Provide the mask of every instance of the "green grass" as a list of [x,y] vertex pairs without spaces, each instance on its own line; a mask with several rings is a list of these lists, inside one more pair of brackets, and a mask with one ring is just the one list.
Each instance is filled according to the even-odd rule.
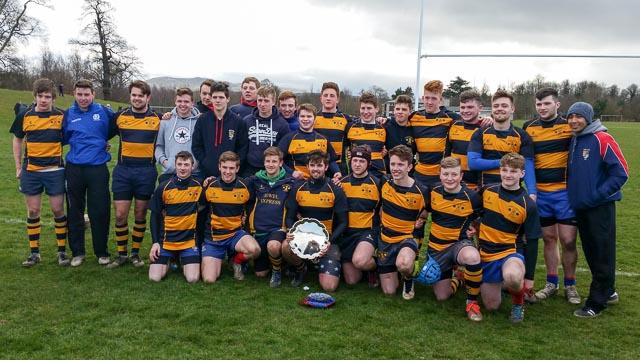
[[[1,191],[0,231],[3,235],[0,244],[0,358],[184,358],[188,357],[203,358],[429,358],[487,359],[526,358],[604,358],[637,359],[640,352],[636,348],[640,333],[640,311],[634,306],[640,302],[639,275],[617,277],[617,286],[622,301],[594,320],[580,320],[571,315],[574,308],[559,296],[543,304],[528,306],[524,323],[514,326],[508,322],[508,305],[495,313],[485,312],[485,320],[478,324],[467,321],[463,311],[464,297],[461,291],[448,302],[437,303],[429,287],[418,286],[416,298],[408,302],[396,297],[387,297],[363,284],[350,288],[342,284],[336,294],[337,304],[330,310],[307,309],[296,304],[307,292],[284,285],[279,289],[270,289],[266,281],[250,276],[242,283],[234,281],[226,268],[220,283],[187,285],[178,273],[159,284],[151,284],[147,279],[147,268],[135,269],[129,265],[110,271],[98,266],[93,256],[80,268],[59,268],[55,263],[55,245],[51,215],[44,205],[42,247],[43,263],[31,269],[21,269],[20,263],[28,253],[24,227],[25,209],[22,195],[18,193],[10,147],[11,136],[7,131],[13,118],[11,109],[16,100],[31,101],[30,93],[0,90],[0,121],[4,130],[0,143],[5,150],[0,156],[0,179],[4,185]],[[620,143],[630,164],[632,178],[625,187],[624,199],[618,206],[618,271],[640,274],[640,246],[635,236],[640,219],[640,183],[637,169],[640,165],[640,123],[607,123]],[[589,272],[578,272],[578,286],[582,295],[588,294]],[[544,285],[544,270],[539,267],[537,287]],[[71,97],[58,100],[58,106],[65,107]],[[311,279],[307,285],[318,291],[318,283]],[[146,255],[150,241],[147,233],[143,250]],[[585,270],[586,265],[581,257],[579,266]]]

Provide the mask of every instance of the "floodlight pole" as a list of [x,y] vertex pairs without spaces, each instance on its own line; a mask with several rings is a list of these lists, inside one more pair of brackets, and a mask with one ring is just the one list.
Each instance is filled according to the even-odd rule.
[[416,80],[416,85],[414,89],[414,110],[418,110],[420,94],[420,73],[421,69],[422,49],[423,20],[424,6],[424,0],[421,0],[420,17],[419,33],[418,46],[417,67]]

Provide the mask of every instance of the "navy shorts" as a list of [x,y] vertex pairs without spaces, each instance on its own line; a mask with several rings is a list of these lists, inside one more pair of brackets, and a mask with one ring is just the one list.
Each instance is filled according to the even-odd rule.
[[65,193],[65,174],[64,169],[49,171],[28,171],[23,169],[20,176],[19,183],[19,189],[21,193],[30,196],[42,194],[43,191],[50,196],[60,195]]
[[235,254],[235,248],[237,244],[243,236],[248,235],[244,230],[239,230],[232,236],[224,240],[219,240],[213,241],[209,239],[205,239],[201,251],[202,257],[209,256],[207,257],[212,257],[223,260],[227,254]]
[[159,259],[153,264],[158,264],[167,265],[170,260],[179,257],[181,265],[194,264],[200,264],[200,252],[198,248],[194,246],[194,247],[181,250],[167,250],[161,247]]
[[465,247],[470,246],[475,248],[475,244],[471,241],[467,239],[461,239],[450,245],[442,251],[435,251],[429,248],[428,252],[431,257],[439,264],[441,271],[441,275],[440,280],[449,279],[452,277],[453,265],[462,265],[457,262],[457,258],[460,251]]
[[417,255],[418,251],[418,244],[414,238],[408,238],[396,243],[388,243],[380,239],[378,243],[377,259],[378,271],[381,274],[396,272],[397,271],[396,264],[396,260],[399,253],[405,247],[411,248]]
[[325,274],[334,276],[339,277],[341,272],[341,268],[340,253],[339,246],[335,244],[331,244],[325,255],[319,259],[318,264],[318,274]]
[[502,268],[505,262],[509,259],[513,257],[517,258],[524,263],[524,256],[518,253],[514,253],[506,256],[498,260],[486,262],[481,263],[483,271],[483,275],[482,280],[483,283],[500,283],[504,281],[502,274]]
[[134,197],[139,200],[149,200],[154,192],[156,183],[157,173],[155,166],[145,167],[131,167],[117,164],[113,171],[112,178],[112,191],[114,200],[132,200]]
[[560,190],[562,191],[548,192],[538,192],[536,202],[540,218],[541,226],[544,227],[555,225],[556,223],[577,226],[574,212],[569,203],[568,194],[567,190]]
[[341,243],[341,260],[345,262],[351,262],[356,248],[360,242],[365,242],[369,243],[376,249],[378,244],[378,240],[371,230],[362,230],[351,234],[345,235]]
[[268,242],[272,240],[282,242],[286,238],[286,234],[283,230],[279,230],[268,233],[266,233],[259,235],[255,235],[255,238],[261,248],[261,252],[259,257],[254,260],[254,268],[256,272],[260,272],[265,271],[270,269],[270,262],[267,247]]

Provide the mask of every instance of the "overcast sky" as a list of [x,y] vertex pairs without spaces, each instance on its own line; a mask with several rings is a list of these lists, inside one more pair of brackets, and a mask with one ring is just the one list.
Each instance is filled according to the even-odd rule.
[[[391,92],[399,87],[415,86],[420,0],[288,0],[200,1],[192,0],[170,1],[166,0],[150,1],[112,0],[117,31],[135,47],[146,78],[160,76],[193,77],[197,76],[238,82],[246,75],[268,78],[283,88],[318,89],[322,82],[332,80],[355,92],[376,84]],[[547,0],[525,1],[497,0],[425,0],[423,53],[442,53],[603,54],[640,55],[639,22],[640,0]],[[446,83],[458,75],[480,88],[486,82],[492,89],[530,79],[539,74],[550,80],[592,80],[625,87],[632,83],[640,84],[640,60],[560,59],[432,59],[422,61],[421,82],[439,78]],[[22,55],[35,56],[46,43],[54,52],[71,53],[74,48],[66,43],[77,36],[85,23],[81,18],[83,0],[52,0],[54,9],[35,9],[32,14],[41,20],[47,31],[46,39],[33,41],[22,49]]]

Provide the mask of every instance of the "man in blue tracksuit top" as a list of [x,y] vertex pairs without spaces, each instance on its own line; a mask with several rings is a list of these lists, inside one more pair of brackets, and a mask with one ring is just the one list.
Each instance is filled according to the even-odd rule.
[[98,258],[98,264],[105,265],[109,263],[109,254],[107,248],[107,243],[110,223],[110,210],[109,173],[106,163],[112,159],[107,149],[108,140],[116,134],[110,133],[111,123],[115,120],[113,111],[93,101],[95,96],[92,82],[85,80],[79,80],[74,86],[74,92],[75,102],[65,113],[63,121],[63,130],[64,142],[70,146],[69,151],[66,156],[66,181],[68,225],[69,229],[68,236],[72,257],[71,266],[78,266],[82,264],[85,256],[84,213],[86,204],[91,226],[94,253]]
[[599,120],[593,120],[594,112],[590,104],[578,101],[570,107],[567,113],[568,122],[574,135],[570,147],[567,184],[569,201],[576,214],[577,224],[584,253],[592,275],[589,295],[583,307],[573,312],[576,317],[591,318],[599,315],[607,305],[618,302],[618,295],[615,289],[615,273],[616,227],[615,201],[622,200],[621,189],[628,178],[628,165],[618,145]]

